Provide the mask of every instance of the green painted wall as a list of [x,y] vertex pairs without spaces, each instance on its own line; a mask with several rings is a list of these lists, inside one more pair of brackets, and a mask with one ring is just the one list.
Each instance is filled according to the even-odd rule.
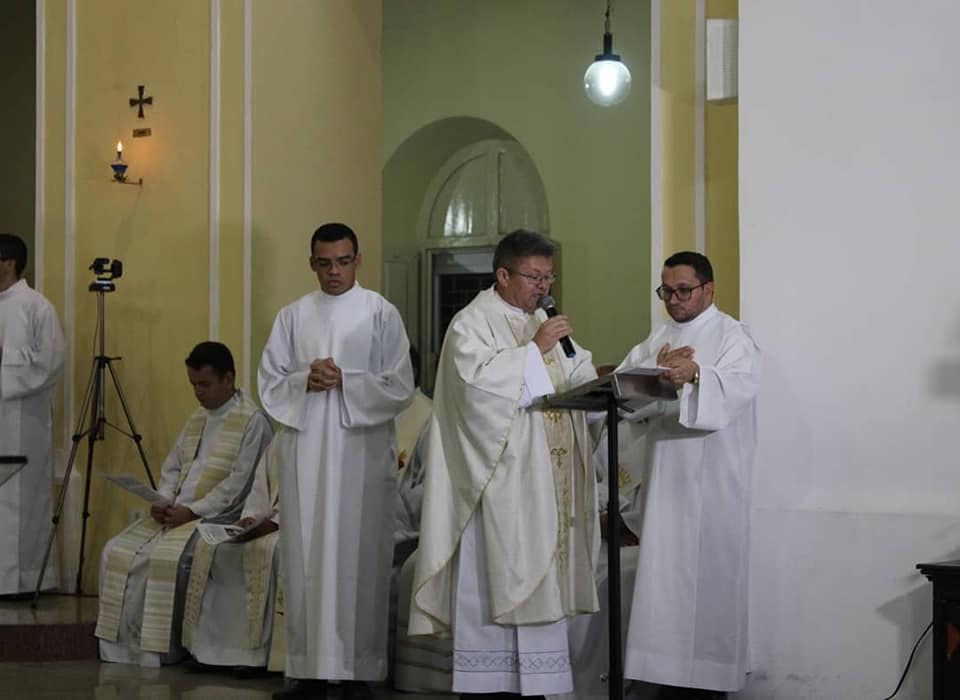
[[[596,363],[617,362],[649,329],[650,262],[649,149],[649,3],[645,1],[617,4],[613,18],[614,47],[631,69],[634,90],[626,102],[611,109],[592,105],[583,94],[582,75],[602,43],[604,3],[579,0],[384,0],[383,71],[384,250],[402,246],[415,231],[416,217],[429,177],[447,156],[483,134],[477,119],[489,123],[488,129],[505,132],[521,143],[535,163],[546,189],[552,236],[562,244],[563,311],[572,317],[578,341],[593,351]],[[465,117],[462,131],[445,122],[442,134],[422,129],[452,117]],[[402,166],[394,156],[412,149],[423,152],[421,160],[405,158]]]

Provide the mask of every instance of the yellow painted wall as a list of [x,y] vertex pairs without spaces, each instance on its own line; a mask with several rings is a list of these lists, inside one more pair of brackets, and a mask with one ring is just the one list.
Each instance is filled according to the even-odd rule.
[[663,253],[665,257],[678,250],[696,250],[694,194],[695,168],[695,0],[661,0],[661,80],[653,89],[658,89],[661,105],[662,151],[662,171]]
[[[695,138],[696,102],[696,33],[695,16],[696,0],[661,0],[661,82],[652,88],[658,91],[661,102],[662,136],[663,227],[662,236],[664,258],[677,250],[696,250],[695,208],[696,148]],[[704,107],[705,253],[713,264],[716,281],[716,303],[723,310],[735,316],[739,315],[738,145],[738,124],[736,99],[717,103],[707,102]],[[705,0],[706,18],[738,18],[738,0]]]
[[[707,102],[705,109],[706,253],[711,260],[717,281],[715,300],[719,308],[739,318],[740,280],[739,251],[738,148],[738,101],[734,99],[720,102]],[[738,0],[707,0],[707,18],[738,18]]]
[[[107,353],[124,358],[115,366],[155,474],[188,414],[197,406],[186,381],[183,360],[193,345],[208,336],[208,241],[209,5],[191,0],[173,0],[162,3],[119,3],[114,0],[83,0],[77,17],[76,108],[76,225],[74,384],[86,377],[96,322],[96,296],[87,291],[92,275],[86,268],[96,256],[122,259],[125,269],[115,292],[106,297]],[[100,545],[129,522],[131,509],[147,510],[98,478],[91,488],[89,534],[91,545],[84,578],[85,588],[93,591]],[[142,473],[134,444],[115,432],[96,448],[95,471]],[[111,181],[109,166],[117,139],[123,137],[130,178],[144,177],[144,187],[122,186]],[[156,102],[139,121],[127,101],[143,83]],[[106,411],[123,428],[127,427],[115,391],[108,389]],[[130,139],[132,128],[149,125],[154,134],[148,139]]]
[[[115,293],[106,295],[107,354],[124,358],[115,364],[155,476],[186,418],[196,407],[182,363],[193,344],[208,338],[210,317],[210,197],[219,200],[219,337],[232,348],[242,376],[247,359],[254,378],[266,331],[278,307],[317,285],[306,266],[307,242],[315,226],[329,217],[346,219],[360,231],[365,259],[364,284],[379,286],[380,118],[380,2],[277,0],[253,3],[252,177],[253,250],[251,357],[243,357],[244,181],[244,1],[224,0],[220,3],[220,181],[215,193],[210,189],[211,3],[197,0],[133,3],[122,0],[85,0],[76,3],[75,83],[69,80],[67,0],[45,2],[44,226],[46,293],[63,317],[73,352],[67,376],[77,416],[94,353],[96,296],[86,290],[93,274],[86,269],[95,255],[122,259],[126,268]],[[83,590],[96,592],[98,562],[103,543],[146,507],[101,479],[93,477]],[[143,473],[133,442],[111,431],[106,441],[96,445],[94,471]],[[75,177],[65,184],[68,82],[76,89]],[[143,188],[113,183],[109,166],[117,139],[122,137],[131,180],[143,177]],[[143,83],[154,100],[141,121],[126,102]],[[108,384],[107,418],[124,427],[124,417],[113,387]],[[75,424],[67,425],[62,404],[58,408],[59,444],[68,443]],[[143,126],[154,130],[150,139],[132,139],[130,129]],[[71,261],[67,231],[73,224],[75,255]],[[75,534],[81,522],[64,520],[63,528]],[[75,216],[68,221],[67,200],[73,192]],[[79,458],[74,468],[85,471],[85,459]]]
[[[244,327],[243,322],[244,212],[244,4],[239,0],[230,0],[221,4],[220,146],[219,186],[219,339],[231,348],[238,366],[238,376],[241,383],[246,359],[243,350]],[[257,348],[251,347],[251,365],[255,366],[260,357]]]
[[[43,98],[45,117],[42,136],[44,143],[43,161],[44,177],[41,184],[44,207],[43,229],[44,253],[43,267],[44,275],[43,293],[60,312],[62,323],[65,304],[64,273],[65,266],[64,251],[65,214],[64,210],[65,184],[64,180],[65,116],[64,100],[66,79],[66,21],[65,2],[44,3],[44,33],[45,37]],[[63,383],[58,387],[54,418],[54,445],[63,445],[69,434],[64,429]]]
[[278,309],[317,286],[316,276],[308,267],[310,237],[318,226],[326,221],[344,221],[358,234],[363,261],[358,277],[363,286],[379,291],[381,279],[380,204],[381,82],[380,72],[381,8],[379,0],[288,0],[283,3],[254,3],[253,70],[254,109],[253,164],[253,351],[258,358]]

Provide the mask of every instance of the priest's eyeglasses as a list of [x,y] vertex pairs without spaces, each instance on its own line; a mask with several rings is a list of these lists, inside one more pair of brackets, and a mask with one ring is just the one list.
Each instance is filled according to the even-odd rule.
[[694,290],[702,287],[707,283],[702,283],[693,287],[680,287],[675,289],[667,286],[662,285],[654,290],[658,298],[664,301],[669,300],[671,296],[675,296],[680,301],[685,301],[690,299]]
[[335,266],[339,268],[345,268],[350,266],[356,259],[356,255],[346,255],[334,259],[324,258],[312,258],[313,264],[318,268],[324,270],[328,270]]
[[559,276],[555,274],[551,274],[547,275],[523,273],[515,270],[510,270],[511,274],[517,275],[526,279],[535,285],[544,284],[551,285],[556,282]]

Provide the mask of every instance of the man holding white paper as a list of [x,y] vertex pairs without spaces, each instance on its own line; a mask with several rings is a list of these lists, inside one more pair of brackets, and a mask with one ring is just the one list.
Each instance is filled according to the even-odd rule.
[[[43,562],[44,544],[52,518],[53,456],[53,406],[55,386],[61,375],[64,361],[64,339],[56,312],[51,303],[21,278],[27,259],[27,247],[21,238],[3,232],[0,236],[0,454],[27,456],[28,463],[0,487],[0,595],[26,593],[34,588]],[[56,585],[56,567],[49,566],[40,587],[49,588]],[[16,469],[11,465],[4,465],[11,471]]]
[[189,571],[199,518],[235,522],[251,484],[254,467],[273,435],[267,418],[234,383],[235,367],[229,349],[221,343],[205,342],[196,346],[185,361],[188,377],[201,407],[190,417],[162,467],[157,491],[170,503],[151,505],[150,517],[139,520],[106,544],[101,560],[99,616],[95,633],[100,640],[100,655],[102,660],[151,666],[178,661],[183,653],[179,643],[184,588]]
[[624,662],[625,677],[664,686],[656,697],[687,700],[714,699],[743,687],[748,666],[747,601],[751,475],[755,442],[755,399],[759,382],[760,352],[745,326],[713,306],[713,270],[708,259],[697,252],[680,252],[666,259],[657,293],[671,318],[632,350],[618,369],[660,366],[678,391],[678,399],[656,401],[633,414],[642,436],[634,456],[641,464],[639,556]]

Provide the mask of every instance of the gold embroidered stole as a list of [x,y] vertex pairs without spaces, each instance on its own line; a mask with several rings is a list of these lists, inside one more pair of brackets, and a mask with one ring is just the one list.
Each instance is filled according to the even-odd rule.
[[[241,546],[241,574],[244,580],[246,633],[242,649],[257,649],[263,644],[263,624],[268,598],[272,591],[270,584],[273,567],[273,559],[279,534],[275,532],[243,543],[231,543],[226,546]],[[186,595],[183,625],[183,644],[189,648],[194,644],[202,603],[216,548],[200,538],[195,547],[189,582]]]
[[285,586],[282,566],[278,566],[277,577],[277,584],[275,592],[275,601],[271,642],[268,661],[268,670],[273,672],[285,670],[285,662],[286,654],[285,639],[284,592]]
[[[557,564],[561,580],[567,578],[570,552],[570,530],[574,508],[574,435],[571,415],[569,410],[551,409],[544,412],[544,421],[553,469],[558,517],[557,550]],[[547,370],[555,388],[565,387],[566,381],[555,347],[544,359]]]
[[[169,530],[149,517],[134,524],[117,539],[107,556],[96,636],[109,641],[117,641],[128,575],[137,554],[146,544],[159,537],[159,541],[150,553],[140,646],[143,651],[169,652],[178,562],[197,526],[196,520]],[[181,448],[181,472],[174,495],[175,502],[190,470],[202,469],[196,491],[196,498],[200,499],[230,474],[239,452],[245,430],[257,408],[245,398],[239,405],[231,409],[222,426],[212,453],[201,464],[195,461],[206,420],[206,412],[200,409],[188,420]]]
[[[557,507],[558,523],[556,560],[561,581],[567,577],[569,563],[570,529],[574,509],[573,478],[575,442],[571,415],[568,410],[550,409],[543,412],[547,440],[553,471]],[[508,318],[510,326],[519,345],[525,345],[531,341],[541,323],[537,316],[521,316],[510,314]],[[563,362],[559,343],[542,358],[554,388],[561,392],[568,381],[563,368]]]
[[[245,610],[246,628],[245,649],[258,649],[263,643],[263,623],[268,596],[276,593],[270,587],[274,554],[280,533],[274,532],[247,542],[239,543],[242,548],[241,557],[245,596]],[[203,599],[217,546],[210,545],[204,539],[197,539],[185,600],[182,635],[184,647],[191,648],[195,641]],[[279,500],[279,464],[268,455],[269,472],[268,477],[268,490],[271,507],[275,513]]]
[[[278,565],[276,569],[276,585],[274,591],[274,605],[271,641],[268,659],[268,671],[285,671],[285,660],[286,656],[284,614],[284,594],[283,567]],[[271,460],[269,475],[269,489],[272,506],[275,513],[279,510],[280,488],[280,464],[278,460]],[[279,532],[275,534],[279,545]]]
[[109,641],[117,641],[119,631],[120,619],[129,570],[137,553],[144,544],[152,539],[164,528],[161,524],[148,517],[140,520],[135,523],[115,541],[108,555],[101,583],[98,618],[94,636]]
[[194,548],[193,559],[185,597],[182,631],[182,644],[188,649],[192,649],[194,642],[203,597],[216,549],[201,537],[197,542]]

